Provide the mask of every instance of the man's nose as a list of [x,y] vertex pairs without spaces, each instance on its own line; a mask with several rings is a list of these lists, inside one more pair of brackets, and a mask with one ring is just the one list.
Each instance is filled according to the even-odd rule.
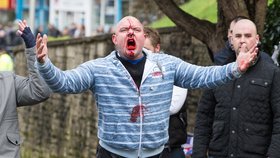
[[245,43],[245,37],[243,35],[240,39],[241,44],[242,43]]
[[134,35],[134,33],[133,29],[129,29],[128,32],[129,37],[130,36]]

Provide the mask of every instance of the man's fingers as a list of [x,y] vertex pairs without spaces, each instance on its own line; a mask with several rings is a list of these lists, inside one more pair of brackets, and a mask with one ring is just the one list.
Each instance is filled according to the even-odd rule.
[[41,62],[39,63],[44,63],[44,56],[45,58],[46,54],[40,54],[38,55],[37,56],[37,61]]
[[41,37],[40,33],[38,33],[36,37],[36,47],[38,45]]
[[45,58],[47,55],[47,49],[45,44],[43,42],[39,48],[38,47],[37,54],[37,61],[41,62],[39,63],[44,63],[45,59]]
[[43,44],[41,45],[40,46],[37,50],[37,57],[38,59],[41,58],[44,53],[43,54],[44,44]]
[[42,43],[38,48],[37,50],[38,54],[41,54],[44,46]]
[[256,43],[254,46],[250,48],[249,52],[251,53],[256,52],[258,52],[258,48]]
[[47,55],[47,35],[43,35],[43,36],[42,38],[40,34],[37,34],[37,42],[36,40],[37,54],[36,52],[37,56],[37,60],[41,63],[44,63],[44,61]]
[[247,47],[246,43],[242,43],[241,45],[240,52],[247,52],[248,50],[247,51]]
[[38,54],[37,59],[38,57],[39,61],[43,61],[42,60],[45,56],[47,54],[41,53],[43,54]]
[[24,27],[29,27],[27,25],[27,21],[25,20],[23,20]]
[[24,27],[28,27],[27,24],[26,20],[20,21],[22,20],[18,21],[19,30],[22,31],[26,28]]
[[38,32],[36,39],[36,41],[39,40],[39,39],[41,36],[40,32],[39,34]]
[[255,60],[257,57],[258,52],[258,48],[255,48],[253,52],[252,51],[251,56],[252,60]]
[[41,45],[42,43],[42,37],[37,35],[36,46],[36,47],[38,50]]
[[19,21],[18,23],[18,27],[20,31],[23,31],[24,27],[22,21]]
[[18,30],[17,30],[16,34],[17,36],[21,36],[22,35],[22,31]]
[[47,35],[45,33],[43,36],[43,42],[46,46],[47,42]]
[[259,50],[257,46],[257,43],[256,45],[252,47],[249,51],[249,52],[251,55],[250,62],[256,61],[254,60],[258,57],[257,56]]

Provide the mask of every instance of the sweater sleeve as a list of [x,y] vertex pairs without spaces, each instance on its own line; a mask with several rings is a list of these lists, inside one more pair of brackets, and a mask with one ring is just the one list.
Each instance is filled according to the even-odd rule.
[[175,85],[181,87],[190,89],[201,88],[214,88],[221,85],[226,83],[236,78],[237,78],[241,77],[241,73],[238,69],[237,64],[236,62],[230,63],[226,65],[222,66],[208,66],[206,67],[194,65],[183,61],[178,65],[175,75]]
[[94,77],[91,71],[91,69],[95,69],[92,67],[94,67],[93,62],[89,61],[80,65],[76,68],[69,70],[63,71],[53,65],[49,59],[48,57],[44,64],[42,64],[38,62],[36,62],[36,67],[37,65],[40,74],[45,81],[51,89],[53,92],[64,93],[80,93],[90,89],[93,84],[94,80]]
[[35,47],[31,47],[33,48],[26,49],[25,51],[27,59],[28,72],[28,76],[26,77],[15,75],[15,79],[17,98],[17,102],[18,106],[31,105],[39,103],[45,100],[50,96],[51,92],[50,90],[44,81],[40,76],[37,69],[34,65],[35,61]]
[[173,86],[172,100],[170,108],[170,115],[172,115],[178,113],[184,104],[186,99],[188,90],[186,89],[175,86]]

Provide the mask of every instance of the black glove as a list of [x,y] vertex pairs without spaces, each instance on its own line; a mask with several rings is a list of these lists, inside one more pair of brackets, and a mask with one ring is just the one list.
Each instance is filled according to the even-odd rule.
[[36,44],[36,42],[35,37],[31,31],[30,27],[25,27],[25,28],[22,33],[21,37],[22,37],[25,43],[26,47],[27,48],[31,48],[35,46]]

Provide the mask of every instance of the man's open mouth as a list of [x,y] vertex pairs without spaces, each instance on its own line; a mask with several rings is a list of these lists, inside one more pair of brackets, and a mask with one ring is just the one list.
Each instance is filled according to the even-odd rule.
[[136,44],[134,39],[128,39],[127,42],[127,49],[130,50],[134,50],[136,48]]

